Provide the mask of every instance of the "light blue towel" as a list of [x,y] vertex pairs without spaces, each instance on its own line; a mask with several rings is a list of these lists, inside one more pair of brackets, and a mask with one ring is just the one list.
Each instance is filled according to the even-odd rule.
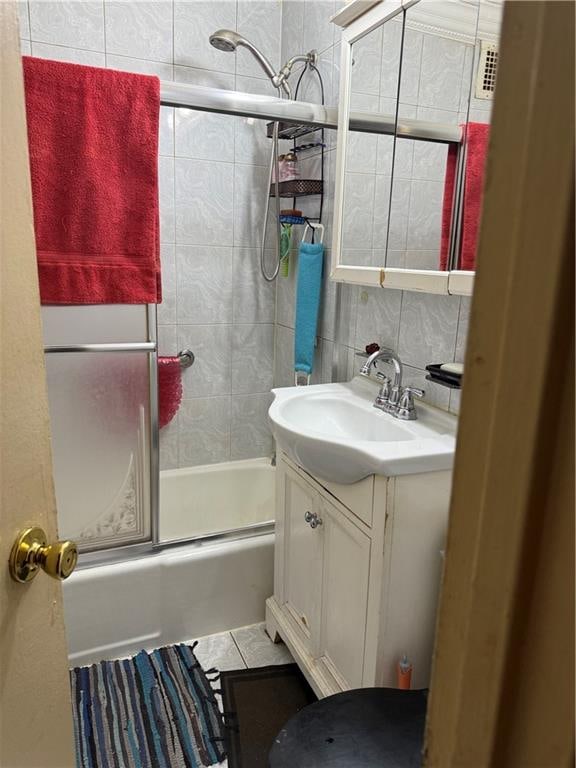
[[314,355],[314,345],[316,336],[320,301],[324,248],[322,243],[313,244],[305,242],[301,242],[299,249],[296,298],[295,341],[295,371],[310,375],[313,369]]

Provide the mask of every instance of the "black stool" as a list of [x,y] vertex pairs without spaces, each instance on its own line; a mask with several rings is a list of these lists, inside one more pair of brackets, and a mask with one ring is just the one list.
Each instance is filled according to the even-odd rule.
[[274,768],[418,768],[421,764],[421,757],[427,701],[427,690],[403,690],[384,688],[368,688],[344,692],[323,699],[304,708],[288,721],[279,733],[269,754],[269,767]]

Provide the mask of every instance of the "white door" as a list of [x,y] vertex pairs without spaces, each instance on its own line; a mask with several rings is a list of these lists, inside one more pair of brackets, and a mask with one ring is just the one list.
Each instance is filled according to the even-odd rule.
[[58,538],[51,458],[49,426],[32,213],[17,10],[14,2],[0,2],[0,308],[0,572],[0,768],[73,768],[75,762],[69,680],[60,583],[42,572],[28,585],[12,581],[7,567],[12,546],[21,528],[42,526],[50,542]]
[[283,560],[284,564],[282,604],[282,608],[298,633],[308,652],[314,656],[317,652],[319,631],[323,532],[321,526],[314,523],[319,517],[319,495],[306,481],[281,462],[281,486],[283,497],[278,508],[284,511],[284,521]]
[[343,688],[361,687],[363,680],[364,652],[366,629],[369,573],[371,549],[371,541],[360,529],[345,516],[344,512],[326,499],[322,498],[321,513],[324,542],[322,604],[320,638],[320,662]]

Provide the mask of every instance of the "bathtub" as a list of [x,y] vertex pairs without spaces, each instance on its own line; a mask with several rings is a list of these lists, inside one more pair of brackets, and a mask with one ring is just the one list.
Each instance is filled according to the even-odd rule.
[[260,524],[274,520],[274,494],[275,470],[268,459],[262,458],[164,471],[160,472],[160,501],[159,534],[160,541],[174,541],[199,537]]
[[[70,663],[74,666],[90,664],[100,660],[126,657],[143,648],[147,650],[263,621],[265,612],[265,601],[273,592],[273,559],[274,533],[261,524],[274,518],[274,469],[268,460],[252,460],[198,468],[161,472],[161,533],[180,539],[184,535],[199,537],[216,532],[245,528],[236,538],[228,536],[218,540],[206,538],[170,547],[134,559],[77,570],[64,584],[64,605]],[[163,515],[168,518],[162,528]]]

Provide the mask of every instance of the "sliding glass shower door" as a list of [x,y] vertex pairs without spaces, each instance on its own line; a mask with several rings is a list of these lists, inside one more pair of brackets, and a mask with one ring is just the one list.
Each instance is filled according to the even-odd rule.
[[119,547],[151,540],[155,477],[152,445],[153,417],[151,381],[156,363],[155,333],[150,333],[147,308],[143,306],[91,306],[87,307],[44,307],[45,356],[52,436],[54,473],[60,536],[75,540],[83,552]]

